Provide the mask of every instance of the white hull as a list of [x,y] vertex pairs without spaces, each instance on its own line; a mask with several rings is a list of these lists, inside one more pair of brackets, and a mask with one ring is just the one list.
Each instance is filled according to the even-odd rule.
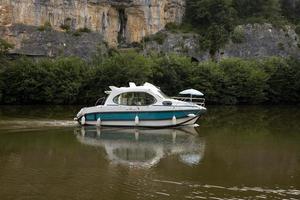
[[176,123],[173,122],[175,121],[171,119],[169,120],[150,120],[140,121],[137,123],[134,121],[102,121],[100,124],[95,121],[89,121],[85,122],[85,125],[96,126],[104,126],[123,127],[174,127],[179,126],[192,125],[196,123],[200,116],[196,116],[198,117],[188,117],[176,120]]

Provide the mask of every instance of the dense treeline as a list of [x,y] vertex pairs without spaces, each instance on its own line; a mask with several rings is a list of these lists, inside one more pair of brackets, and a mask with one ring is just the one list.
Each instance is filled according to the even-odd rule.
[[87,104],[92,105],[110,85],[125,86],[130,80],[142,85],[146,80],[159,86],[169,95],[175,95],[180,91],[191,87],[204,92],[209,103],[214,104],[256,104],[260,103],[289,104],[298,104],[300,100],[300,60],[273,57],[260,60],[244,60],[235,58],[225,59],[218,63],[212,62],[195,63],[186,57],[175,55],[167,55],[163,56],[153,55],[147,57],[134,52],[120,54],[116,53],[110,56],[96,59],[92,62],[87,62],[74,57],[64,58],[35,60],[24,58],[12,61],[8,61],[0,66],[0,104]]
[[209,49],[212,56],[221,48],[226,44],[232,35],[235,27],[240,24],[257,23],[270,23],[278,27],[283,27],[288,24],[294,26],[298,34],[300,34],[300,0],[188,0],[187,3],[186,17],[184,23],[178,27],[169,25],[168,28],[172,29],[188,31],[193,31],[199,33],[202,37],[199,42],[204,50]]

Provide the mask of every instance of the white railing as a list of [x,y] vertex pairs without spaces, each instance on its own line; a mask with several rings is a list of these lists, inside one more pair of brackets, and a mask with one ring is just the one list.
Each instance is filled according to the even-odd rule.
[[187,102],[191,102],[196,104],[198,105],[205,106],[205,98],[201,98],[189,97],[171,97],[174,99]]

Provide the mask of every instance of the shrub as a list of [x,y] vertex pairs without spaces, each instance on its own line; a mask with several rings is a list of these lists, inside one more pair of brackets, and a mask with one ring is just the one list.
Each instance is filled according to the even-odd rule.
[[220,62],[220,66],[224,71],[226,78],[226,87],[225,91],[231,97],[235,97],[237,104],[256,104],[265,101],[265,96],[264,92],[266,87],[267,87],[266,83],[267,75],[264,70],[257,65],[256,61],[251,61],[234,58],[230,58],[232,59],[227,59]]
[[61,24],[60,27],[61,29],[66,31],[70,31],[71,28],[70,25],[66,24]]
[[300,96],[299,89],[299,85],[297,86],[299,82],[299,72],[300,68],[299,66],[300,62],[296,60],[292,59],[287,60],[282,58],[273,57],[265,60],[261,63],[264,69],[269,76],[266,82],[268,86],[266,89],[267,102],[272,103],[296,103],[300,101],[299,94]]
[[165,29],[167,30],[175,33],[180,31],[183,30],[181,26],[182,25],[179,25],[175,23],[168,23],[167,25],[166,23]]
[[161,45],[162,45],[167,37],[167,34],[162,32],[159,32],[154,35],[148,36],[144,38],[144,42],[154,41]]
[[47,20],[44,24],[44,25],[41,26],[37,29],[40,31],[48,31],[52,29],[52,26],[50,22],[48,21]]
[[83,28],[81,28],[77,29],[77,32],[84,33],[90,33],[91,31],[89,28],[85,27]]
[[280,50],[284,50],[285,48],[283,43],[281,42],[280,41],[277,45],[279,49]]
[[203,92],[208,102],[212,104],[220,104],[218,103],[227,104],[234,104],[236,103],[235,99],[225,98],[224,97],[223,89],[225,89],[226,88],[225,83],[225,75],[223,70],[219,67],[217,63],[213,62],[204,62],[196,66],[193,70],[192,84],[194,88],[199,90]]
[[242,26],[237,26],[234,30],[231,36],[232,42],[235,43],[243,43],[245,40],[245,32]]
[[9,50],[10,49],[11,49],[15,46],[11,44],[5,40],[1,38],[0,39],[0,56],[7,53]]
[[73,33],[74,36],[81,36],[82,33],[90,33],[91,31],[89,28],[85,27],[84,28],[80,28],[78,29],[74,32]]
[[170,54],[172,55],[168,55],[161,57],[157,55],[153,56],[152,59],[154,59],[156,64],[153,69],[153,82],[158,85],[165,91],[167,91],[168,96],[169,95],[177,95],[179,91],[185,89],[191,85],[190,82],[191,80],[192,70],[196,63],[192,63],[190,58],[185,57],[174,54]]
[[71,104],[76,102],[77,94],[79,90],[80,84],[87,70],[81,60],[73,58],[60,58],[62,59],[52,60],[47,59],[36,62],[28,59],[21,59],[15,62],[4,70],[2,74],[3,80],[5,87],[2,91],[3,95],[2,102],[8,104]]
[[96,99],[101,96],[108,86],[112,85],[121,86],[127,85],[131,81],[141,84],[148,81],[160,86],[164,92],[171,96],[186,88],[195,88],[205,93],[207,102],[211,104],[236,104],[283,103],[296,104],[300,102],[300,61],[295,59],[288,59],[273,57],[258,61],[233,58],[224,59],[219,62],[206,62],[198,63],[192,62],[190,58],[174,54],[164,55],[153,54],[146,57],[133,51],[121,53],[113,51],[105,56],[99,54],[95,61],[89,62],[73,57],[35,60],[26,58],[10,61],[5,65],[0,66],[0,103],[5,104],[84,104],[93,105]]
[[81,36],[81,32],[75,31],[73,34],[73,36],[77,36],[75,37]]

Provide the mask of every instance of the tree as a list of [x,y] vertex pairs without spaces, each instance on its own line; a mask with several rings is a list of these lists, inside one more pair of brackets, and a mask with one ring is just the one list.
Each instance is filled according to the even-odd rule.
[[300,0],[280,0],[280,2],[282,10],[282,14],[289,20],[294,23],[300,23]]
[[232,0],[232,5],[235,10],[236,10],[239,17],[245,21],[242,22],[262,22],[259,20],[265,20],[269,21],[278,18],[280,15],[280,5],[279,0]]
[[222,0],[192,0],[187,2],[186,21],[190,23],[195,27],[196,27],[198,31],[201,35],[204,40],[208,40],[204,43],[207,43],[211,54],[213,57],[216,52],[219,49],[228,41],[230,33],[234,29],[236,18],[236,13],[234,9],[230,6],[230,1]]

